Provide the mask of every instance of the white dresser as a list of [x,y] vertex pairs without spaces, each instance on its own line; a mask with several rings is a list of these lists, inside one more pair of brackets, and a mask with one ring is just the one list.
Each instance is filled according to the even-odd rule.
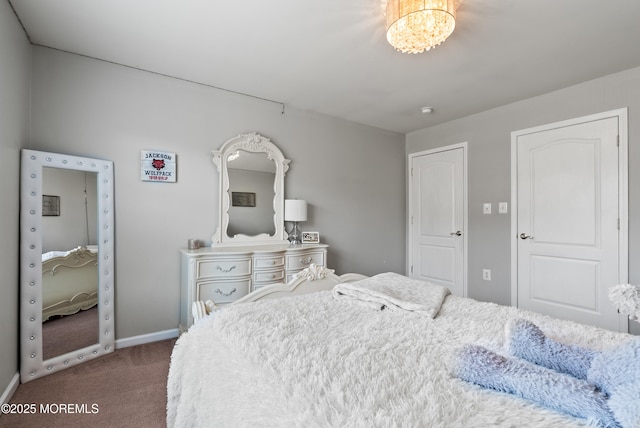
[[288,282],[298,272],[312,264],[326,267],[327,252],[328,244],[302,244],[298,245],[280,244],[269,244],[267,245],[237,246],[224,246],[208,247],[195,250],[181,249],[181,286],[180,331],[184,331],[193,323],[192,310],[192,302],[197,301],[213,300],[217,305],[230,303],[263,286],[276,283]]

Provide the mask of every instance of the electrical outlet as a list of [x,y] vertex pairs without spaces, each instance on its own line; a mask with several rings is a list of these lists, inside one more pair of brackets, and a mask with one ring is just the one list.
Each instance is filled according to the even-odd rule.
[[491,214],[492,210],[492,208],[491,203],[484,203],[483,206],[483,214]]
[[499,202],[499,208],[498,206],[499,211],[497,211],[501,214],[507,214],[508,212],[508,203],[506,202]]
[[483,268],[482,273],[483,280],[490,281],[491,279],[491,270],[489,269],[484,269]]

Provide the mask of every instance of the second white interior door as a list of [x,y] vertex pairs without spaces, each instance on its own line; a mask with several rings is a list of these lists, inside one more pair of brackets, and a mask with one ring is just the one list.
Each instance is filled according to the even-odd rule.
[[454,295],[462,296],[466,295],[464,250],[466,241],[465,228],[465,146],[458,146],[454,148],[414,155],[411,159],[410,188],[410,235],[409,239],[410,277],[425,280],[448,287]]

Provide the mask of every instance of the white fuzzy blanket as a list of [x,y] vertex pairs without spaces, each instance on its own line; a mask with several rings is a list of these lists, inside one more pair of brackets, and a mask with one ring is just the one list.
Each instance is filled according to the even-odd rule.
[[601,350],[621,342],[626,335],[568,322],[563,322],[517,309],[448,295],[435,319],[405,311],[381,311],[337,300],[328,291],[299,296],[230,306],[199,322],[179,338],[173,351],[168,381],[167,423],[169,427],[463,427],[584,427],[585,422],[553,412],[509,395],[481,389],[452,377],[450,373],[453,352],[465,343],[476,343],[499,352],[503,352],[505,323],[512,318],[527,318],[539,325],[548,335],[562,341]]
[[640,321],[640,286],[629,284],[619,284],[609,289],[609,298],[621,313],[627,314],[630,319],[636,321]]
[[442,286],[408,278],[396,273],[389,272],[351,283],[340,283],[333,287],[333,295],[335,299],[352,301],[377,309],[400,309],[414,312],[435,318],[446,296],[450,294],[449,289]]

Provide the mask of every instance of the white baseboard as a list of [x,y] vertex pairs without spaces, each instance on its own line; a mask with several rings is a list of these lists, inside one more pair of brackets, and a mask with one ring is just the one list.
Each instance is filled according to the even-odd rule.
[[172,329],[168,330],[152,333],[121,339],[115,340],[115,345],[116,349],[124,348],[158,341],[174,338],[178,337],[179,333],[179,329]]
[[16,373],[5,390],[0,398],[0,404],[8,403],[17,389],[20,383],[20,378],[19,373]]

